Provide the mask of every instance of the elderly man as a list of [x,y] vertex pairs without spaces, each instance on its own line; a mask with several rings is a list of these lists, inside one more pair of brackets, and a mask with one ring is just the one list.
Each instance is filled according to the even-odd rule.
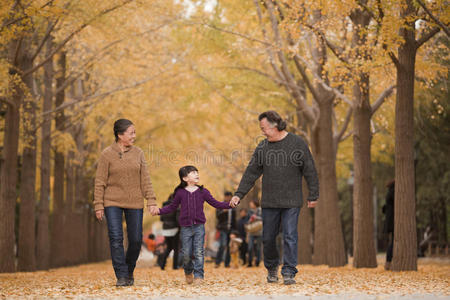
[[308,207],[315,208],[319,194],[319,184],[317,174],[311,153],[306,143],[301,137],[286,131],[286,122],[274,111],[266,111],[259,116],[260,127],[263,133],[267,138],[257,146],[241,180],[238,188],[231,201],[231,206],[236,206],[252,187],[257,179],[262,175],[262,198],[261,202],[263,225],[263,236],[264,264],[268,271],[267,281],[271,283],[278,282],[278,275],[279,255],[276,245],[276,237],[282,227],[284,244],[283,251],[283,264],[281,272],[283,280],[286,285],[295,283],[295,279],[297,260],[297,243],[298,239],[297,226],[299,213],[303,202],[302,197],[302,177],[305,177],[309,189],[308,202]]

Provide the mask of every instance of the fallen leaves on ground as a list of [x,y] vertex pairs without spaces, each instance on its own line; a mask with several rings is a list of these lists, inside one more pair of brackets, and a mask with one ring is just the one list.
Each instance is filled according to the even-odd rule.
[[110,262],[97,263],[35,272],[0,274],[0,298],[24,298],[49,297],[80,298],[88,297],[103,298],[137,298],[165,296],[193,297],[200,296],[284,295],[310,295],[349,294],[363,293],[371,295],[386,294],[410,295],[415,294],[429,294],[450,296],[450,265],[448,260],[427,260],[419,262],[419,268],[417,272],[395,272],[385,271],[381,265],[374,269],[355,269],[350,264],[344,267],[336,268],[330,268],[326,266],[299,266],[295,285],[287,286],[283,285],[281,280],[276,284],[266,284],[266,271],[262,266],[252,268],[242,267],[235,269],[221,267],[216,269],[212,263],[205,264],[205,279],[203,283],[196,285],[188,285],[185,281],[183,270],[161,270],[156,267],[138,267],[135,272],[135,283],[133,287],[116,288],[114,273]]

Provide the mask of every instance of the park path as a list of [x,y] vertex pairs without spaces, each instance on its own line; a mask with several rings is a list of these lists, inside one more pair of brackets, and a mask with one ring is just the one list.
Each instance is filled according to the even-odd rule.
[[36,272],[0,274],[0,298],[14,299],[33,298],[60,298],[93,299],[111,298],[115,299],[134,298],[163,300],[168,299],[183,299],[278,300],[299,300],[312,299],[316,300],[353,299],[373,300],[377,299],[450,299],[450,264],[448,260],[419,260],[419,270],[415,272],[386,272],[381,265],[375,269],[354,269],[350,265],[339,268],[329,268],[325,266],[301,266],[297,275],[297,284],[289,286],[281,284],[268,284],[265,280],[265,271],[264,267],[252,268],[226,269],[222,267],[215,270],[210,262],[205,265],[205,282],[199,285],[186,285],[182,270],[162,270],[141,263],[135,272],[135,287],[116,288],[113,270],[110,261]]

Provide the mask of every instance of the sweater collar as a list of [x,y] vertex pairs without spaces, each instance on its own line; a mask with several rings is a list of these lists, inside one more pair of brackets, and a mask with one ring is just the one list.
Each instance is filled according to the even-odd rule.
[[[111,147],[112,147],[113,150],[119,153],[123,152],[122,151],[120,147],[117,142],[114,142]],[[124,152],[129,152],[133,146],[128,146],[130,147],[126,147]]]

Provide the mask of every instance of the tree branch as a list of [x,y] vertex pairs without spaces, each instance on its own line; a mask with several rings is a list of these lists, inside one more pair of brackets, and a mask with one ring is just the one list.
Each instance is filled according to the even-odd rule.
[[391,95],[393,91],[396,87],[395,85],[392,85],[381,93],[379,97],[374,103],[371,107],[371,115],[373,115],[379,108],[390,95]]
[[434,36],[440,31],[440,27],[436,27],[427,33],[422,35],[416,42],[416,49],[420,48],[421,46]]
[[104,10],[83,24],[77,29],[71,33],[57,46],[55,48],[46,58],[38,64],[30,69],[23,72],[22,76],[25,76],[31,73],[32,73],[41,67],[57,53],[77,34],[87,27],[94,21],[99,17],[100,17],[109,13],[119,8],[124,6],[129,3],[133,1],[134,0],[127,0],[122,3],[108,9]]
[[447,37],[450,37],[450,32],[449,27],[444,24],[436,17],[433,14],[426,6],[423,2],[422,0],[416,0],[416,1],[424,10],[434,22],[436,22],[437,25],[440,26],[442,30],[446,33]]
[[347,129],[351,119],[353,110],[352,106],[350,106],[348,110],[343,124],[338,134],[336,134],[334,138],[336,143],[336,144],[342,141],[343,141],[343,136]]
[[59,20],[58,18],[55,22],[49,22],[46,32],[43,39],[41,41],[34,54],[32,55],[31,60],[32,61],[36,60],[35,59],[42,49],[45,43],[49,37],[51,33],[55,27]]
[[259,113],[255,111],[247,109],[248,108],[243,107],[235,102],[235,101],[231,99],[225,95],[215,87],[213,85],[209,79],[204,76],[195,69],[192,70],[197,74],[198,78],[199,77],[206,82],[209,87],[225,100],[235,106],[239,109],[244,111],[250,114],[257,115],[259,115]]
[[4,103],[10,106],[15,107],[15,103],[10,100],[6,97],[0,97],[0,102]]

